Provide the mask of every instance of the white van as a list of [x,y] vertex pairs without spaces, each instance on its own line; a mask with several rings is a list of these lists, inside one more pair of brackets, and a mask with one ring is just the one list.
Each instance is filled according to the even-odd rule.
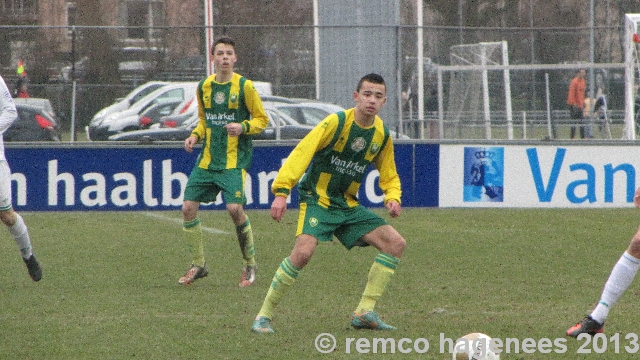
[[158,89],[170,83],[161,81],[160,81],[151,81],[137,87],[126,95],[125,97],[117,99],[114,103],[98,111],[92,118],[91,123],[102,121],[104,117],[110,114],[128,109],[130,107],[145,96]]
[[89,126],[85,128],[89,140],[96,141],[107,140],[109,136],[123,131],[137,130],[139,127],[139,117],[135,117],[143,110],[152,104],[173,99],[184,100],[194,95],[199,82],[181,82],[179,83],[170,83],[150,93],[125,110],[109,114],[105,116],[97,121],[92,121]]

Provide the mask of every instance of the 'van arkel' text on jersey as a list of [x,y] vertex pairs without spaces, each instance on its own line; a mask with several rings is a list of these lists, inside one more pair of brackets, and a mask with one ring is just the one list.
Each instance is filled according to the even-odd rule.
[[356,172],[363,175],[366,169],[366,165],[361,165],[357,162],[342,160],[337,156],[333,155],[331,158],[331,164],[335,165],[336,172],[353,176],[355,176]]
[[206,119],[208,122],[209,120],[212,125],[223,126],[231,122],[236,122],[235,119],[235,113],[228,114],[224,113],[220,113],[216,114],[205,113]]

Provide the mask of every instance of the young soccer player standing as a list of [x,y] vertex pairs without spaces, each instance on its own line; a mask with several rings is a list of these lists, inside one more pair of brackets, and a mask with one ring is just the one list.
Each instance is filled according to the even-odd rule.
[[190,175],[185,190],[182,210],[183,216],[183,229],[192,257],[192,265],[185,275],[179,279],[179,284],[189,284],[208,275],[204,254],[201,225],[197,213],[200,203],[214,202],[218,194],[222,191],[227,210],[235,226],[244,264],[239,285],[244,287],[251,285],[255,281],[257,268],[254,249],[253,234],[249,219],[243,209],[246,199],[244,188],[247,168],[251,165],[253,152],[252,139],[251,135],[258,134],[268,126],[268,120],[259,95],[251,81],[234,72],[234,66],[237,60],[234,41],[228,37],[222,37],[214,42],[212,49],[215,73],[200,82],[197,89],[196,97],[198,102],[199,122],[185,142],[185,150],[191,153],[198,142],[203,142],[203,148]]
[[357,246],[373,246],[379,251],[369,271],[368,281],[360,302],[351,316],[351,325],[355,328],[386,330],[395,328],[383,322],[374,311],[374,307],[390,281],[397,267],[405,246],[405,241],[395,229],[379,216],[359,204],[357,197],[358,190],[369,164],[373,164],[380,173],[379,185],[385,196],[384,204],[393,218],[400,214],[401,183],[395,167],[393,143],[388,129],[377,115],[386,101],[386,86],[382,77],[376,74],[368,74],[360,80],[353,95],[356,107],[329,116],[317,126],[297,145],[281,168],[272,185],[272,191],[276,196],[271,207],[271,215],[274,220],[281,221],[286,210],[286,200],[291,190],[306,172],[304,179],[299,184],[300,209],[295,244],[290,255],[283,260],[276,272],[258,315],[254,320],[252,331],[262,333],[272,333],[271,321],[275,308],[314,253],[319,241],[332,241],[334,234],[347,249]]

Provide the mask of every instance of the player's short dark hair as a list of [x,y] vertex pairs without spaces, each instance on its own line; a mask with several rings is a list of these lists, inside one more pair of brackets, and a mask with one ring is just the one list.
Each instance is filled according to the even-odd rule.
[[386,84],[382,76],[378,74],[372,73],[371,73],[362,77],[358,83],[356,91],[358,91],[361,89],[362,85],[365,81],[368,82],[376,84],[380,84],[384,85],[386,90]]
[[222,36],[215,40],[211,48],[211,52],[213,56],[215,48],[218,44],[226,44],[232,46],[235,50],[235,42],[231,37],[227,36]]

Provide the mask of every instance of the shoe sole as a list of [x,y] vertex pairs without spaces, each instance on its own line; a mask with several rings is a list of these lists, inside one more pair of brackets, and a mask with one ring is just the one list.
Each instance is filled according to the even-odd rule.
[[274,333],[274,330],[270,329],[258,328],[252,328],[252,332],[256,333],[260,333],[267,334]]
[[581,332],[577,334],[571,334],[570,331],[568,331],[566,332],[566,336],[576,338],[581,334],[587,334],[593,336],[597,334],[605,332],[604,331],[602,327],[601,329],[600,329],[593,331],[589,331]]
[[[390,325],[384,324],[385,327],[380,327],[378,323],[376,322],[371,322],[358,316],[352,316],[352,320],[351,325],[354,329],[359,330],[396,330],[396,328]],[[354,321],[356,320],[360,322],[360,324],[355,324]]]
[[251,286],[254,282],[255,281],[246,280],[242,280],[239,284],[240,287],[246,287]]

